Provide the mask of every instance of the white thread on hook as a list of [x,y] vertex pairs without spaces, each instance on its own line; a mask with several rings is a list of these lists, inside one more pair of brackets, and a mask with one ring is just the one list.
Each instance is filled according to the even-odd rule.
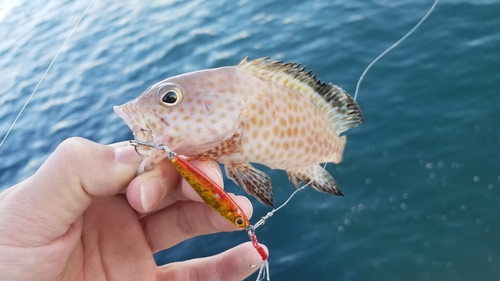
[[269,263],[268,260],[265,260],[263,264],[260,266],[257,278],[256,280],[259,281],[265,280],[270,281],[269,267]]

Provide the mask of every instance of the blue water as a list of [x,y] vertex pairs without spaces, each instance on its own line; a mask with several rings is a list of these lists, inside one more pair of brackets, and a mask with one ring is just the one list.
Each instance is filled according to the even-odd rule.
[[[345,197],[328,196],[309,189],[302,192],[258,230],[259,240],[270,248],[271,280],[500,280],[500,16],[500,3],[496,1],[462,0],[442,0],[432,15],[419,30],[375,65],[362,83],[358,101],[367,122],[349,132],[343,163],[326,167],[342,187]],[[170,76],[190,71],[234,64],[247,55],[253,58],[265,56],[304,64],[324,81],[336,84],[353,94],[359,76],[371,60],[406,33],[428,10],[433,1],[359,1],[231,1],[95,1],[38,89],[0,150],[0,188],[5,189],[31,175],[63,139],[73,136],[81,136],[103,144],[131,139],[132,135],[122,120],[113,113],[112,107],[134,98],[153,83]],[[52,0],[48,1],[13,0],[0,3],[0,137],[4,135],[87,5],[87,1]],[[201,236],[156,255],[159,264],[214,254],[248,240],[243,232]],[[275,202],[283,202],[293,190],[282,171],[270,171],[275,187]],[[255,220],[270,210],[254,200]],[[241,194],[242,190],[226,180],[227,190]]]

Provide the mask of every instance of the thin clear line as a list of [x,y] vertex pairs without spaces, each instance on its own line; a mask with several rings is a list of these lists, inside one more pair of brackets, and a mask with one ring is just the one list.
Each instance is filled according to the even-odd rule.
[[0,147],[1,147],[7,138],[23,112],[32,98],[35,93],[48,72],[49,71],[56,60],[59,54],[60,54],[79,24],[90,7],[94,0],[91,0],[87,7],[72,30],[60,48],[50,64],[32,92],[27,100],[21,109],[5,135],[0,143]]
[[354,99],[355,100],[356,100],[361,82],[368,71],[374,64],[386,54],[397,46],[414,32],[430,15],[434,9],[437,4],[439,0],[435,0],[434,4],[433,4],[429,10],[424,16],[409,32],[396,42],[383,52],[370,63],[366,68],[358,81],[355,92]]

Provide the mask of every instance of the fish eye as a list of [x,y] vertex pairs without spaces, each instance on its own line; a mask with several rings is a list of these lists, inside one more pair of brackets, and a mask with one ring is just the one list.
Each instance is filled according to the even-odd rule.
[[236,225],[241,227],[244,226],[244,222],[245,222],[242,217],[237,217],[235,221]]
[[177,85],[170,83],[166,83],[168,84],[163,84],[159,86],[157,91],[156,94],[157,101],[163,106],[169,107],[174,106],[178,104],[182,101],[183,97],[183,92],[181,87]]

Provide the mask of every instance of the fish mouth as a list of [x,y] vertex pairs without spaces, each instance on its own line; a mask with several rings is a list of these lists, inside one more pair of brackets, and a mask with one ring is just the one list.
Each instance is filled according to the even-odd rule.
[[155,137],[154,132],[150,127],[148,123],[148,119],[144,116],[134,103],[130,102],[120,106],[116,106],[113,108],[116,114],[123,119],[128,126],[132,131],[136,144],[132,140],[131,143],[134,146],[137,153],[145,159],[143,161],[138,168],[137,173],[140,174],[153,168],[153,167],[167,156],[165,152],[156,146]]
[[124,120],[127,125],[131,130],[134,136],[135,140],[145,142],[153,142],[154,140],[153,133],[148,124],[144,120],[144,118],[140,118],[137,114],[137,110],[133,104],[128,103],[120,106],[114,106],[114,110],[116,114]]

